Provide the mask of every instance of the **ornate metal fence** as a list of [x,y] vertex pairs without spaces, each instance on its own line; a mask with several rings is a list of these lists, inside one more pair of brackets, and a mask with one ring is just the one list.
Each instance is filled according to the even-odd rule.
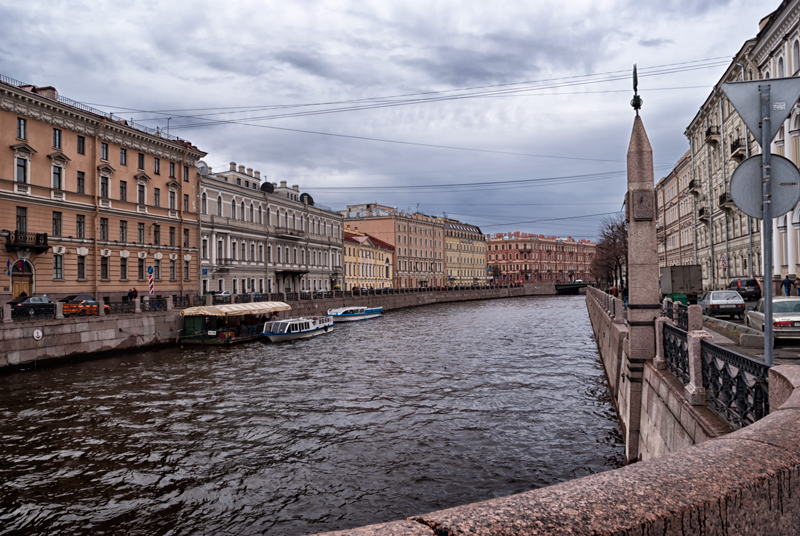
[[674,306],[678,313],[675,322],[677,327],[685,331],[689,330],[688,329],[688,307],[680,303],[675,303]]
[[45,320],[55,318],[55,304],[51,305],[47,305],[25,308],[12,308],[11,315],[13,321]]
[[192,306],[192,301],[191,296],[187,295],[185,296],[173,296],[173,307],[176,309],[182,309],[187,308]]
[[270,301],[285,301],[283,293],[272,293],[268,296],[270,297]]
[[769,411],[768,368],[764,363],[702,340],[702,364],[703,386],[706,392],[707,404],[734,428],[739,428],[749,425],[767,415]]
[[117,314],[130,314],[135,312],[135,303],[132,301],[126,301],[122,302],[112,302],[104,304],[109,307],[108,314],[116,315]]
[[664,304],[663,315],[667,318],[672,319],[674,314],[673,309],[673,302],[670,300],[665,300]]
[[689,372],[689,359],[686,332],[676,328],[668,324],[664,324],[664,351],[668,369],[672,372],[675,377],[685,385],[689,383],[690,379]]
[[142,312],[166,311],[166,298],[152,298],[148,300],[142,300],[140,305]]
[[196,306],[200,306],[205,305],[205,296],[195,295],[190,297],[191,299],[191,306],[195,307]]

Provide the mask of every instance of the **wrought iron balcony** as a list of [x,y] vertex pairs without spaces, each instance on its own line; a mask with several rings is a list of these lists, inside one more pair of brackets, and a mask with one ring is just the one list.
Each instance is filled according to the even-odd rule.
[[730,193],[724,192],[719,197],[719,204],[720,208],[725,209],[732,209],[734,206],[734,204]]
[[6,239],[6,252],[12,252],[22,250],[29,250],[38,253],[45,253],[48,249],[48,235],[45,233],[31,233],[16,231],[11,231]]
[[743,138],[739,138],[732,141],[730,148],[731,155],[732,157],[740,160],[744,158],[746,154],[746,140]]
[[287,239],[300,239],[307,238],[308,234],[304,231],[299,229],[291,229],[287,227],[283,227],[275,226],[273,234],[277,237]]
[[710,212],[708,208],[708,207],[703,206],[698,208],[698,219],[703,220],[709,220],[710,218]]
[[720,130],[718,126],[711,126],[706,129],[705,138],[706,143],[720,143]]

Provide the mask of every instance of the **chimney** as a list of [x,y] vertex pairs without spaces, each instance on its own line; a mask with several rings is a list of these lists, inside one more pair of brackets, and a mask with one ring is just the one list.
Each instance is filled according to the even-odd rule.
[[40,87],[36,88],[35,93],[43,96],[50,99],[58,100],[58,93],[56,89],[50,85],[46,87]]
[[209,165],[208,170],[209,175],[212,174],[212,167],[210,166]]
[[243,165],[239,165],[238,168],[238,172],[242,174],[245,174],[245,166]]
[[236,171],[236,163],[234,162],[230,162],[230,171]]
[[293,190],[298,191],[299,191],[299,185],[293,185],[292,188]]
[[287,188],[287,181],[280,181],[280,184],[281,188]]
[[255,171],[254,173],[254,177],[259,180],[260,180],[260,171]]
[[278,184],[276,182],[272,182],[273,187],[277,188]]
[[253,169],[251,168],[247,168],[246,172],[248,176],[252,177],[253,175]]

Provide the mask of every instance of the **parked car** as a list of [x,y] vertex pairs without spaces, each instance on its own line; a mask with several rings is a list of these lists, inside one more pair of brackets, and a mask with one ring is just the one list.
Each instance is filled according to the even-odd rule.
[[736,291],[746,300],[759,300],[763,296],[759,282],[753,278],[738,278],[732,280],[726,289]]
[[724,291],[712,291],[708,292],[698,301],[698,305],[701,305],[704,316],[705,315],[714,317],[724,315],[741,318],[745,311],[746,305],[744,299],[740,296],[738,292],[726,290]]
[[42,314],[54,314],[55,310],[55,303],[45,296],[22,296],[8,302],[11,306],[12,310],[12,314],[27,314],[31,316]]
[[[775,297],[772,302],[773,310],[773,332],[775,338],[800,338],[800,298],[796,297]],[[764,331],[764,300],[760,299],[754,308],[748,310],[745,317],[745,325],[752,328]]]
[[65,303],[65,304],[77,300],[94,300],[94,297],[90,295],[70,295],[65,297],[58,300],[58,302]]
[[[91,298],[89,299],[75,299],[63,305],[63,315],[75,315],[79,316],[92,315],[98,315],[98,301]],[[104,310],[105,314],[110,314],[110,307],[104,304]]]
[[230,291],[226,290],[224,291],[219,291],[215,293],[215,296],[231,296],[232,293]]

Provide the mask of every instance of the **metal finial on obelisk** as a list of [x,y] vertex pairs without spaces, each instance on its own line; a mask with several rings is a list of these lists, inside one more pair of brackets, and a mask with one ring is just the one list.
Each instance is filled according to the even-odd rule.
[[635,109],[637,117],[639,114],[639,109],[641,109],[643,102],[642,98],[637,94],[638,86],[637,67],[634,63],[633,72],[633,82],[634,96],[631,102],[632,107]]

